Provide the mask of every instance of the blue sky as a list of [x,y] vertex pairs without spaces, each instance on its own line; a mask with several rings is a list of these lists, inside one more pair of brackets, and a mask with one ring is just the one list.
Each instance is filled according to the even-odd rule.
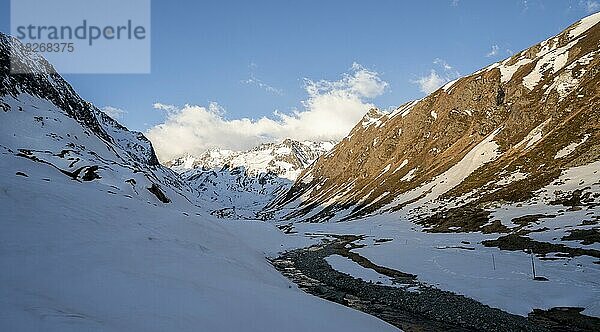
[[[467,74],[557,33],[580,18],[600,9],[598,1],[562,0],[506,0],[496,1],[462,0],[406,1],[383,0],[371,1],[344,0],[262,1],[152,1],[152,73],[144,75],[65,75],[67,79],[83,97],[100,107],[109,106],[124,110],[119,120],[132,129],[144,131],[165,121],[169,114],[165,107],[157,110],[152,104],[174,105],[179,108],[186,104],[208,107],[212,101],[214,110],[224,120],[248,118],[257,120],[265,116],[272,118],[274,110],[289,115],[294,109],[302,111],[310,97],[307,92],[305,79],[333,82],[341,80],[345,72],[351,75],[361,70],[352,69],[354,62],[386,83],[384,92],[360,97],[365,102],[385,109],[425,95],[417,81],[434,73],[442,79]],[[0,0],[0,10],[5,18],[0,21],[0,31],[8,32],[9,0]]]

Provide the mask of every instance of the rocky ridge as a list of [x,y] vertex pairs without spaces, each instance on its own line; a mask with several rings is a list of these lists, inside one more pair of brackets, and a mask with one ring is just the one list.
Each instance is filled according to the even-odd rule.
[[212,149],[197,157],[187,155],[167,162],[166,165],[180,174],[182,178],[194,188],[198,190],[203,198],[217,204],[219,208],[211,212],[215,215],[222,218],[245,219],[268,219],[271,215],[259,213],[266,205],[288,190],[300,172],[314,162],[317,158],[326,153],[334,146],[334,142],[322,142],[298,141],[286,138],[282,143],[265,143],[246,151],[236,151],[221,149]]
[[[283,219],[315,222],[356,219],[376,213],[395,212],[408,217],[438,231],[477,230],[489,225],[487,216],[467,223],[451,215],[479,213],[492,206],[540,199],[539,191],[560,183],[554,182],[569,169],[591,165],[600,159],[600,56],[600,14],[594,14],[577,22],[559,34],[497,63],[447,84],[425,98],[407,103],[388,113],[373,109],[364,118],[330,153],[305,170],[289,191],[270,206]],[[590,167],[580,179],[581,184],[569,187],[567,192],[549,192],[546,204],[579,189],[587,193],[587,205],[599,203],[598,175]]]

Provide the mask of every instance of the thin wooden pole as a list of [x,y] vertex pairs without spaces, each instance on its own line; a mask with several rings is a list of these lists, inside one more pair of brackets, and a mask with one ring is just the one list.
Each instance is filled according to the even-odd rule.
[[534,280],[536,277],[535,265],[534,260],[534,254],[532,249],[530,249],[531,257],[532,268],[533,278]]

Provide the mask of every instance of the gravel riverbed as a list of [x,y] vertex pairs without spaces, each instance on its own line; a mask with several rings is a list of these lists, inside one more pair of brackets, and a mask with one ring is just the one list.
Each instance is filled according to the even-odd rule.
[[[353,235],[340,236],[334,234],[319,245],[287,252],[270,261],[275,268],[305,291],[313,295],[359,310],[377,317],[406,331],[591,331],[598,327],[598,319],[582,315],[576,310],[566,308],[559,312],[562,320],[554,319],[556,310],[552,311],[538,310],[527,317],[515,315],[488,306],[467,297],[433,287],[418,281],[417,276],[384,267],[378,266],[351,250],[360,247],[354,243],[362,237]],[[387,286],[372,282],[364,281],[333,269],[324,258],[336,254],[348,258],[365,268],[372,269],[394,281],[395,286]]]

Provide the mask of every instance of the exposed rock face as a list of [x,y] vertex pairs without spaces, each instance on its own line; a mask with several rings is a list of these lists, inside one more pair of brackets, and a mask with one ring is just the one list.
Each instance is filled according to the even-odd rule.
[[[137,161],[154,167],[159,163],[151,144],[141,133],[131,132],[103,113],[95,106],[81,98],[65,80],[55,71],[54,67],[41,56],[34,52],[27,52],[18,40],[0,33],[0,96],[11,96],[17,100],[20,94],[28,94],[48,101],[90,130],[97,136],[108,143],[114,143],[125,149]],[[23,72],[33,72],[37,74],[11,74],[11,66],[28,69]],[[7,112],[10,106],[5,102],[0,101],[0,108]]]
[[[40,169],[56,171],[84,186],[97,186],[113,195],[122,194],[131,199],[136,199],[153,204],[170,201],[184,201],[196,204],[211,205],[205,201],[197,202],[198,194],[180,179],[175,173],[160,165],[150,142],[141,133],[130,131],[105,114],[92,104],[82,99],[42,56],[34,52],[26,52],[18,40],[0,33],[0,130],[3,134],[0,138],[0,153],[4,160],[27,160],[34,165],[44,165]],[[11,65],[25,67],[22,71],[36,74],[11,74]],[[15,172],[29,176],[27,172]]]
[[514,202],[531,198],[535,191],[549,184],[568,168],[589,164],[600,159],[600,26],[600,14],[594,14],[572,25],[563,32],[509,58],[444,86],[423,99],[405,104],[388,114],[373,110],[331,152],[304,171],[287,194],[271,206],[288,219],[311,221],[346,220],[368,215],[377,211],[400,211],[423,220],[438,211],[443,219],[443,211],[467,205],[475,210],[492,202]]
[[153,183],[151,187],[147,188],[150,192],[154,194],[161,202],[166,203],[170,203],[171,201],[160,188],[160,186],[156,184]]

